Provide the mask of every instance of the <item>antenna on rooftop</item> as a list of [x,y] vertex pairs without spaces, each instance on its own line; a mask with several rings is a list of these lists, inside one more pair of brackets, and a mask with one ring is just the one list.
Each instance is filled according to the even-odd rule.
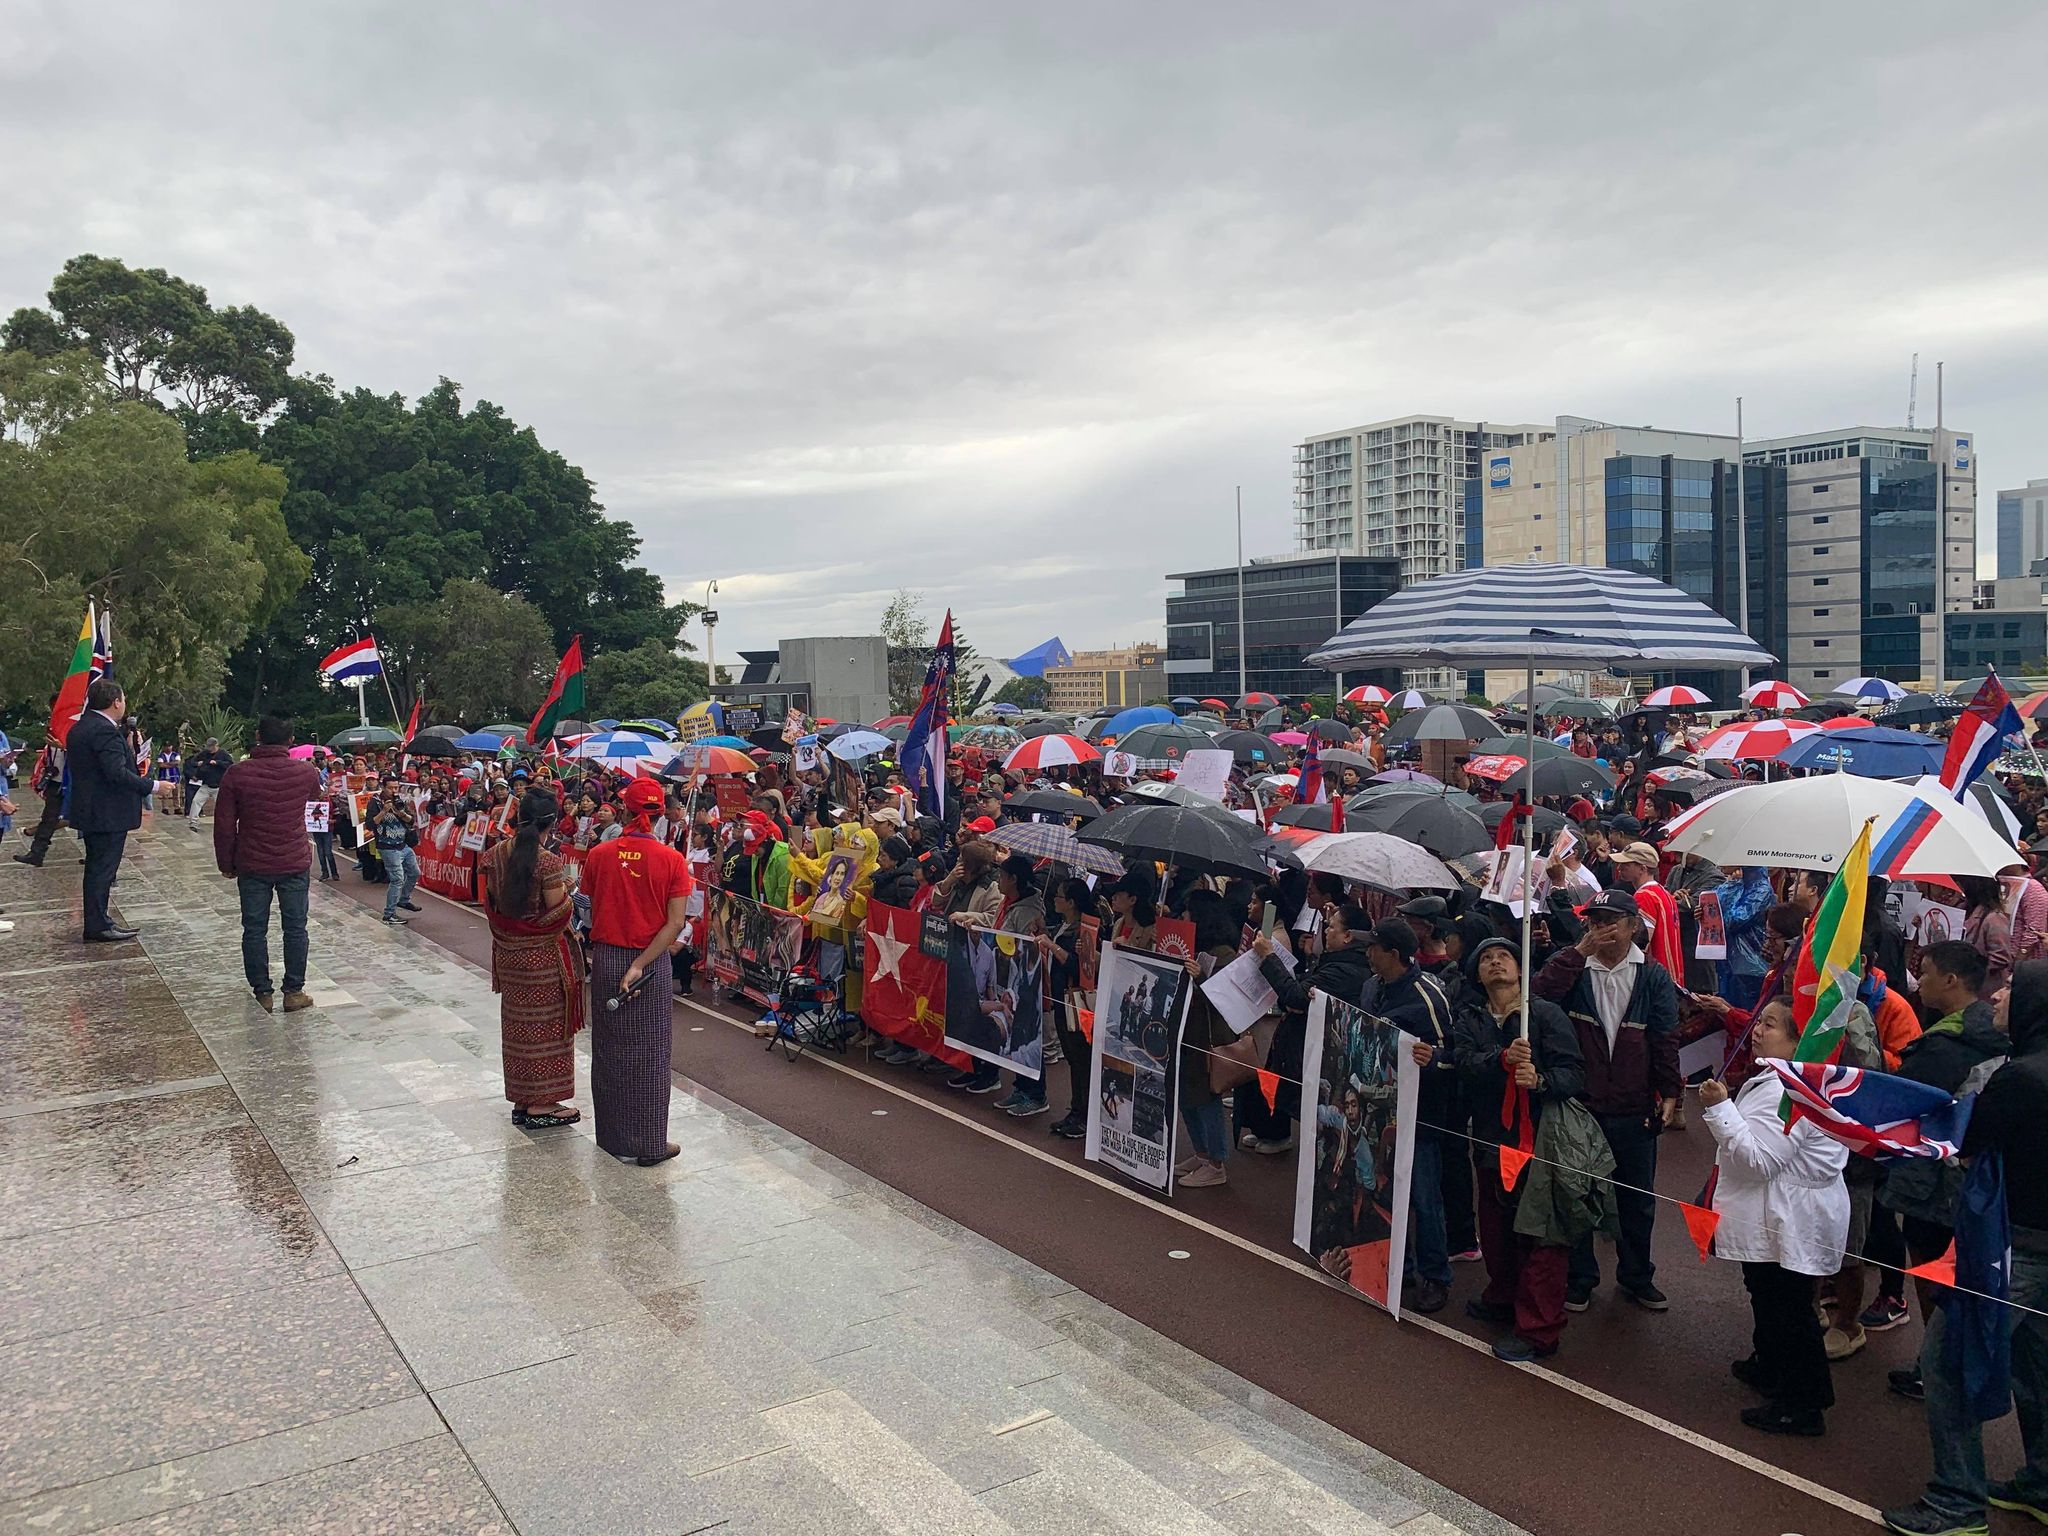
[[1909,385],[1909,398],[1906,425],[1909,430],[1914,429],[1917,403],[1917,384],[1918,352],[1912,355],[1911,371]]

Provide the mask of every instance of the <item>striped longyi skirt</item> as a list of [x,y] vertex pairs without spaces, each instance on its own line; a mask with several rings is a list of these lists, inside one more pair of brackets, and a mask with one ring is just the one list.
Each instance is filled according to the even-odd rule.
[[659,1156],[666,1150],[672,1044],[672,971],[670,955],[661,954],[649,969],[637,994],[612,1012],[605,1001],[616,996],[623,976],[639,952],[633,949],[599,943],[591,945],[591,1093],[598,1146],[617,1157]]

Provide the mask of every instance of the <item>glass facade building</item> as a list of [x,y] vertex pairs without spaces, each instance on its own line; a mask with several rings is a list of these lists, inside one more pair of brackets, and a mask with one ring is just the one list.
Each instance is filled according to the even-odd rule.
[[[1693,459],[1667,455],[1617,454],[1605,460],[1603,499],[1607,565],[1636,571],[1671,585],[1733,620],[1736,614],[1735,470],[1731,461]],[[1656,681],[1697,687],[1718,699],[1735,694],[1736,673],[1681,672],[1657,676]],[[1759,530],[1753,521],[1750,548],[1752,579],[1758,573]],[[1763,612],[1752,590],[1751,631],[1756,634]]]
[[[1393,557],[1313,555],[1249,563],[1243,569],[1245,628],[1245,678],[1248,689],[1289,697],[1328,691],[1333,680],[1329,671],[1305,665],[1304,659],[1346,625],[1400,588],[1400,561]],[[1239,695],[1238,570],[1237,566],[1169,575],[1182,589],[1166,598],[1167,685],[1171,694],[1236,699]],[[1399,687],[1398,672],[1345,674],[1346,687],[1370,682]],[[1341,610],[1337,584],[1341,574]]]
[[1921,615],[1936,612],[1937,465],[1924,461],[1864,458],[1861,465],[1862,587],[1861,672],[1908,683],[1922,674]]

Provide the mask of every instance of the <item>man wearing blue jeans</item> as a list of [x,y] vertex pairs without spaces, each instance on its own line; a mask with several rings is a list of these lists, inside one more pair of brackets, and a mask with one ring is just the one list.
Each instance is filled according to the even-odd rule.
[[323,802],[318,773],[310,763],[290,758],[292,733],[288,722],[269,715],[258,722],[256,745],[247,759],[229,766],[220,777],[214,823],[214,847],[218,869],[237,882],[242,922],[242,952],[246,981],[266,1013],[275,1008],[268,954],[268,931],[273,897],[279,906],[283,933],[283,1008],[288,1013],[313,1006],[305,990],[309,948],[307,926],[311,858],[306,827],[308,804]]
[[[1455,1064],[1451,1048],[1451,1008],[1438,980],[1415,964],[1417,941],[1413,927],[1404,919],[1388,918],[1370,927],[1364,954],[1377,986],[1366,998],[1366,1009],[1392,1022],[1415,1039],[1413,1059],[1422,1072],[1409,1190],[1413,1230],[1404,1277],[1409,1284],[1403,1305],[1423,1314],[1438,1312],[1447,1304],[1451,1274],[1446,1236],[1442,1148],[1438,1128],[1450,1125],[1456,1088]],[[1346,909],[1347,929],[1351,929],[1352,909]]]
[[2015,970],[2007,1009],[2011,1056],[1977,1095],[1962,1149],[1966,1158],[1995,1152],[2002,1157],[2011,1247],[2007,1315],[2011,1355],[2011,1386],[2026,1462],[2008,1482],[1988,1482],[1981,1423],[1970,1408],[1958,1363],[1945,1346],[1952,1321],[1950,1306],[1939,1306],[1930,1318],[1920,1357],[1934,1469],[1924,1496],[1914,1504],[1882,1511],[1886,1527],[1905,1536],[1986,1536],[1988,1505],[2025,1514],[2048,1526],[2048,1134],[2048,1132],[2048,959],[2025,962]]
[[398,915],[400,909],[419,911],[411,899],[419,878],[418,858],[409,844],[414,819],[394,792],[387,791],[372,817],[372,831],[377,852],[388,878],[383,921],[402,925],[408,920]]

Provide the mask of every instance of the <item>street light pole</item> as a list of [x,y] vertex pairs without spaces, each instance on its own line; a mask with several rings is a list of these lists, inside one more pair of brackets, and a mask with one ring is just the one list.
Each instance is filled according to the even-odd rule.
[[1937,458],[1936,578],[1937,588],[1935,608],[1936,626],[1934,645],[1934,691],[1938,696],[1946,691],[1946,618],[1949,610],[1947,556],[1948,537],[1947,484],[1951,455],[1946,445],[1944,407],[1944,379],[1945,363],[1938,361],[1936,367],[1936,401],[1937,415],[1933,456]]
[[1241,485],[1236,490],[1236,536],[1237,638],[1240,702],[1248,695],[1247,640],[1245,628],[1244,567],[1242,536],[1242,502]]
[[709,698],[709,689],[717,684],[717,672],[715,660],[715,628],[720,615],[711,606],[711,600],[718,590],[718,582],[714,579],[707,582],[706,597],[702,618],[704,624],[706,641],[707,694]]

